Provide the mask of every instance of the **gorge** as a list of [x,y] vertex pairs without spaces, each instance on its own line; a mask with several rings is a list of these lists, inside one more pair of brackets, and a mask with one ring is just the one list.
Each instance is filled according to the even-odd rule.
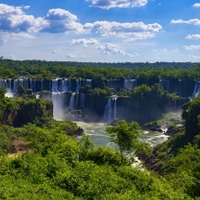
[[77,79],[59,78],[49,80],[45,79],[33,79],[25,77],[20,78],[12,79],[11,78],[5,79],[0,79],[0,87],[7,89],[7,95],[10,96],[16,95],[19,87],[21,85],[24,91],[29,90],[35,94],[39,98],[49,99],[52,100],[54,109],[53,112],[55,119],[69,120],[71,116],[75,120],[80,118],[87,121],[101,121],[105,123],[111,123],[115,119],[119,119],[123,118],[130,121],[133,120],[143,123],[157,119],[163,114],[170,111],[179,111],[182,104],[197,96],[200,90],[200,83],[193,80],[185,80],[183,81],[179,79],[171,81],[170,80],[156,79],[156,81],[151,83],[143,81],[139,79],[100,80],[86,79],[81,78]]

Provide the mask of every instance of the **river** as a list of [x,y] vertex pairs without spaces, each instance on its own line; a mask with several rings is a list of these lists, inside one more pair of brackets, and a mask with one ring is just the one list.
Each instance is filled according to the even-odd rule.
[[[94,143],[95,145],[100,146],[108,146],[112,147],[113,145],[109,140],[108,135],[105,130],[106,129],[106,125],[103,123],[86,122],[76,121],[75,123],[82,128],[83,128],[85,133],[89,135],[90,135],[91,139]],[[153,147],[154,146],[167,140],[168,138],[169,137],[164,134],[164,132],[154,132],[144,131],[144,132],[141,136],[141,141],[149,143],[149,145]]]

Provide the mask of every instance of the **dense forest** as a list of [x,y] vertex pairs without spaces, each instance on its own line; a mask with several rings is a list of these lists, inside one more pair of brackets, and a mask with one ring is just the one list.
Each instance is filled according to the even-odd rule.
[[[122,119],[116,121],[106,128],[110,141],[116,144],[116,148],[97,146],[91,142],[90,137],[84,134],[82,129],[72,122],[68,121],[57,121],[53,119],[53,105],[51,100],[41,99],[36,99],[31,90],[25,89],[20,85],[17,90],[15,98],[9,98],[5,96],[7,90],[0,88],[0,133],[1,137],[0,146],[0,199],[75,199],[83,200],[135,199],[139,200],[182,199],[200,199],[200,150],[200,95],[181,104],[183,124],[179,126],[174,123],[171,127],[173,133],[167,141],[152,148],[148,144],[140,142],[140,138],[143,133],[142,127],[135,121],[131,121],[135,116],[130,117],[128,122]],[[145,81],[131,90],[116,90],[103,84],[101,87],[92,88],[88,86],[82,87],[79,92],[90,89],[90,98],[98,99],[96,106],[106,97],[113,95],[113,91],[119,95],[119,104],[120,98],[126,97],[132,106],[134,98],[135,109],[139,108],[137,118],[150,124],[157,124],[149,121],[153,118],[161,117],[164,112],[162,108],[163,102],[168,104],[181,97],[177,94],[170,93],[152,82],[147,80],[154,80],[158,77],[179,78],[187,80],[198,81],[200,70],[198,65],[191,63],[161,63],[160,68],[147,63],[140,64],[123,63],[120,68],[117,64],[96,63],[93,68],[90,63],[61,63],[41,61],[15,61],[0,59],[1,78],[15,78],[24,76],[41,78],[70,77],[76,78],[81,77],[101,80],[112,78],[140,78]],[[132,166],[136,154],[142,162],[142,166]]]
[[168,63],[169,62],[146,63],[104,63],[70,62],[55,62],[51,61],[29,60],[20,61],[16,60],[12,60],[1,58],[0,61],[0,72],[1,70],[0,78],[10,78],[22,76],[33,77],[38,78],[49,79],[57,77],[74,78],[99,78],[104,79],[137,78],[140,76],[145,76],[146,79],[153,76],[167,77],[171,78],[176,77],[184,79],[184,78],[191,77],[197,79],[199,74],[198,63],[185,62],[181,63],[174,62]]

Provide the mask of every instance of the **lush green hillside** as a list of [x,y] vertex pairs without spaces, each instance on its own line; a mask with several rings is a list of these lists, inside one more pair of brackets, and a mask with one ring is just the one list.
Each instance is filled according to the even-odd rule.
[[[1,180],[0,187],[0,198],[3,199],[103,199],[148,199],[194,199],[194,197],[199,197],[199,146],[198,133],[188,131],[176,135],[162,145],[157,146],[153,151],[151,160],[154,164],[146,162],[151,171],[143,170],[131,167],[129,159],[124,157],[122,162],[123,151],[132,150],[125,145],[131,145],[132,135],[128,141],[124,140],[125,144],[120,142],[123,137],[123,132],[131,131],[140,127],[135,123],[127,125],[126,122],[120,123],[108,130],[111,134],[115,133],[119,134],[116,139],[112,134],[110,138],[123,148],[119,152],[113,149],[106,147],[95,147],[91,142],[89,138],[85,136],[80,140],[73,136],[68,136],[77,134],[78,127],[74,123],[54,121],[49,117],[45,118],[39,114],[37,119],[13,128],[12,124],[6,125],[1,124],[1,142],[0,175]],[[191,122],[198,127],[197,121],[200,109],[194,114],[200,104],[199,98],[184,106],[184,112],[188,113],[183,115],[186,120],[186,131]],[[137,151],[149,154],[150,149],[145,144],[143,150]],[[2,95],[0,101],[7,101],[8,105],[13,102]],[[20,99],[14,100],[17,110],[20,106]],[[40,107],[34,107],[34,112],[39,113]],[[17,146],[17,140],[19,145],[19,141],[24,142],[22,147]],[[30,105],[33,105],[33,99],[30,99]],[[132,147],[137,148],[134,142]],[[192,143],[187,145],[189,139]],[[37,123],[42,120],[43,123]],[[135,135],[139,132],[133,132]],[[162,176],[157,174],[158,171]]]

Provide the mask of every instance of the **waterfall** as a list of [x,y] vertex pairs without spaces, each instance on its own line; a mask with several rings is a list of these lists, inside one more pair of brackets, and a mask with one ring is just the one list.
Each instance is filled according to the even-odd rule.
[[108,101],[108,103],[106,105],[104,112],[104,119],[106,123],[111,123],[113,121],[112,118],[112,100],[111,97]]
[[118,118],[117,117],[117,97],[115,97],[114,100],[114,112],[113,110],[114,114],[114,119]]
[[68,79],[65,79],[61,81],[61,88],[62,92],[66,92],[69,91],[68,86]]
[[85,81],[85,85],[89,85],[92,86],[92,79],[86,79]]
[[76,104],[75,103],[76,107],[77,109],[78,107],[79,100],[78,102],[79,98],[78,99],[79,95],[78,92],[75,96],[75,100]]
[[57,92],[58,90],[58,78],[54,79],[52,79],[52,92]]
[[161,88],[169,92],[169,80],[161,80],[163,79],[159,80],[159,84]]
[[64,106],[65,98],[63,94],[64,93],[58,92],[52,92],[52,96],[53,108],[53,118],[59,120],[64,120]]
[[40,80],[40,91],[43,91],[44,89],[44,80],[42,80],[44,79]]
[[197,82],[195,85],[192,96],[194,98],[199,94],[200,90],[200,82]]
[[177,94],[181,95],[182,93],[182,81],[183,80],[179,79],[179,93]]
[[124,82],[124,87],[123,85],[124,89],[126,89],[131,90],[135,88],[137,85],[137,81],[134,79],[125,79]]
[[110,99],[109,97],[108,103],[106,105],[104,112],[104,119],[106,123],[112,123],[115,118],[116,120],[117,116],[117,100],[118,96],[116,95],[112,95]]
[[15,92],[17,92],[17,89],[19,85],[18,80],[19,79],[15,79],[14,81],[14,85],[13,90]]
[[69,109],[74,110],[75,106],[75,94],[77,93],[72,93],[70,100]]
[[23,81],[24,90],[27,90],[29,88],[28,83],[28,78],[24,78]]
[[81,86],[81,80],[80,79],[76,79],[76,93],[79,93],[79,90]]
[[85,95],[86,94],[82,93],[81,94],[80,107],[83,108],[85,107]]

